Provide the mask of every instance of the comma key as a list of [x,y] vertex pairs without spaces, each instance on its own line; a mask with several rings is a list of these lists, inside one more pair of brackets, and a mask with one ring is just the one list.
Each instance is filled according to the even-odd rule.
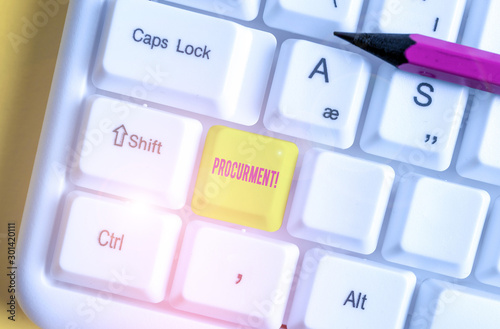
[[235,323],[227,328],[237,328],[276,329],[281,325],[292,283],[299,254],[299,248],[290,243],[252,235],[247,232],[225,228],[199,221],[193,221],[187,226],[171,291],[170,302],[174,307],[186,311]]

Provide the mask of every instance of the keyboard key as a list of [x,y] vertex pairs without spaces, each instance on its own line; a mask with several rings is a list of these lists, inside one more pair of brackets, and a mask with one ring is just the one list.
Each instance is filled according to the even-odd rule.
[[457,164],[457,171],[461,176],[493,184],[500,185],[500,131],[498,128],[500,125],[500,96],[496,96],[490,93],[476,91],[471,108]]
[[471,328],[492,329],[497,329],[500,322],[500,302],[497,296],[477,290],[447,282],[431,279],[423,282],[419,291],[414,312],[411,319],[409,329],[421,329],[425,328],[440,329],[467,329]]
[[174,209],[180,209],[185,203],[190,182],[198,150],[202,127],[199,121],[109,98],[94,97],[89,101],[87,117],[84,121],[80,140],[71,177],[74,183],[80,186],[128,198],[154,203]]
[[274,329],[279,328],[282,322],[299,254],[298,248],[293,244],[250,235],[246,232],[227,229],[197,221],[190,224],[187,228],[173,285],[170,301],[173,306],[179,309],[236,323],[243,328]]
[[258,120],[273,58],[277,40],[271,34],[246,28],[232,22],[183,10],[166,5],[153,2],[126,0],[116,2],[109,16],[98,54],[93,79],[98,88],[218,118],[248,125],[252,125]]
[[288,222],[288,230],[293,236],[344,249],[365,254],[370,254],[375,250],[394,178],[394,170],[388,166],[318,149],[311,149],[306,155],[303,161],[300,175],[296,189]]
[[362,329],[370,328],[377,329],[403,329],[407,313],[412,297],[416,281],[415,275],[411,272],[392,268],[369,261],[363,260],[348,256],[330,253],[320,249],[312,249],[307,252],[304,259],[288,323],[288,328],[293,329],[297,328],[306,329],[337,328]]
[[281,226],[298,155],[298,149],[296,145],[286,141],[221,126],[212,126],[208,132],[197,178],[192,204],[192,208],[195,214],[272,232],[278,230]]
[[357,27],[361,10],[363,4],[363,0],[353,0],[349,1],[337,0],[317,0],[313,1],[289,0],[267,0],[263,17],[266,24],[272,27],[325,40],[333,40],[333,30],[348,31],[355,31]]
[[423,77],[398,70],[391,66],[383,64],[379,70],[360,143],[362,149],[369,153],[427,168],[441,171],[447,169],[450,164],[468,96],[468,89],[454,84]]
[[498,239],[498,233],[500,230],[500,198],[496,200],[490,216],[489,215],[488,229],[485,231],[481,251],[478,262],[476,267],[475,276],[483,283],[495,286],[500,287],[500,239]]
[[462,44],[495,53],[500,53],[500,29],[498,29],[497,25],[500,18],[500,1],[496,0],[475,1],[470,8],[462,40]]
[[260,0],[217,0],[213,1],[199,0],[170,0],[168,1],[204,10],[218,14],[248,21],[250,21],[256,18],[259,10]]
[[489,204],[489,195],[484,191],[415,174],[408,174],[403,176],[399,185],[382,251],[383,257],[390,261],[458,278],[465,278],[470,274]]
[[350,147],[353,143],[370,76],[370,67],[366,60],[360,55],[300,40],[288,40],[283,43],[264,118],[264,124],[270,130],[345,149]]
[[181,219],[173,214],[156,212],[137,204],[119,202],[78,192],[74,192],[68,196],[62,218],[63,222],[56,248],[52,269],[54,277],[59,280],[116,294],[151,302],[159,302],[164,299],[166,287],[181,225]]
[[370,0],[362,31],[367,32],[398,33],[417,33],[453,42],[456,41],[459,31],[466,4],[466,0],[448,0],[445,5],[442,1],[410,1],[388,0]]

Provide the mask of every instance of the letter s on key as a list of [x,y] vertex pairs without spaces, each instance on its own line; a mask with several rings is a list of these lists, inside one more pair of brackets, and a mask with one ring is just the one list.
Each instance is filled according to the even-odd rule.
[[415,103],[420,106],[425,107],[429,106],[432,102],[432,96],[422,90],[422,87],[427,87],[429,90],[429,92],[434,92],[434,87],[430,84],[425,82],[421,82],[417,87],[417,91],[420,95],[424,96],[427,100],[428,101],[424,103],[419,101],[416,95],[414,98],[413,97]]

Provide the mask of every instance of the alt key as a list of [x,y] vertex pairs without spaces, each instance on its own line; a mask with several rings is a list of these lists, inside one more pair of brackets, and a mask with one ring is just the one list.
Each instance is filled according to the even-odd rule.
[[392,268],[343,255],[331,253],[320,249],[312,249],[306,253],[303,264],[288,324],[288,328],[315,329],[323,328],[376,329],[403,329],[408,309],[413,293],[416,281],[415,275],[411,272]]

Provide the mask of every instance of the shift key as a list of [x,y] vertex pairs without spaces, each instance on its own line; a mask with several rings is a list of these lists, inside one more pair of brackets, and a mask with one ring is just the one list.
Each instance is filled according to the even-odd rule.
[[116,1],[111,9],[104,28],[93,76],[94,83],[99,88],[117,93],[247,125],[253,125],[258,119],[276,46],[276,40],[271,34],[247,28],[233,22],[187,11],[159,3],[133,0]]
[[72,160],[71,179],[76,185],[130,199],[159,205],[172,209],[178,209],[184,206],[198,150],[202,129],[201,123],[196,120],[118,100],[99,96],[91,96],[88,101],[86,112],[82,125],[79,141]]

